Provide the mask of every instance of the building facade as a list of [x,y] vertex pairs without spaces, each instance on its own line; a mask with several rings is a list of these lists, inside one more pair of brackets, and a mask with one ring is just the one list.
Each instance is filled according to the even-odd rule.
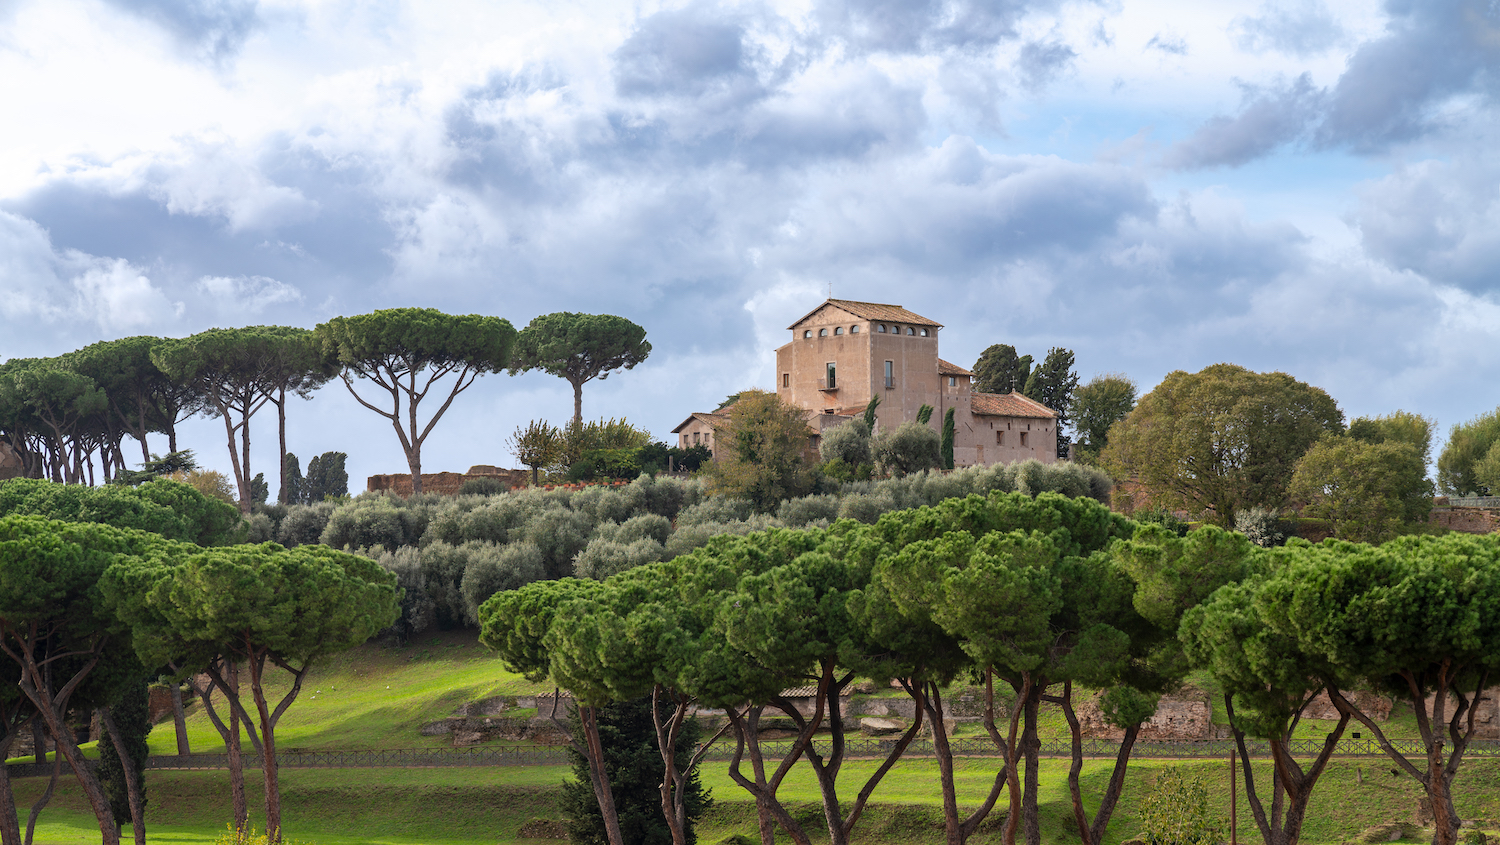
[[[1032,459],[1050,463],[1057,459],[1057,413],[1020,394],[986,394],[974,392],[972,372],[939,358],[940,324],[895,305],[829,299],[788,327],[792,340],[776,350],[776,391],[782,400],[806,410],[812,437],[863,412],[871,397],[878,396],[877,428],[891,428],[914,419],[924,403],[935,408],[928,425],[940,430],[945,413],[952,407],[955,413],[954,466],[986,465]],[[694,414],[674,430],[683,448],[702,443],[712,447],[712,433],[723,414]]]

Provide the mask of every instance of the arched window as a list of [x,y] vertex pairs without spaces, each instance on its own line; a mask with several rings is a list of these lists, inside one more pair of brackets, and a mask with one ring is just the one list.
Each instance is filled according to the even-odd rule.
[[850,334],[855,334],[859,333],[860,329],[860,325],[854,325],[850,327]]
[[926,328],[922,328],[919,334],[923,337],[929,336],[929,330]]
[[828,332],[826,328],[821,328],[823,329],[819,329],[819,337],[824,337],[828,336]]
[[916,333],[913,327],[908,326],[905,333],[909,336],[914,336]]
[[834,332],[836,336],[843,334],[843,327],[835,327]]
[[804,330],[803,334],[803,338],[811,338],[812,334],[811,335],[811,330]]

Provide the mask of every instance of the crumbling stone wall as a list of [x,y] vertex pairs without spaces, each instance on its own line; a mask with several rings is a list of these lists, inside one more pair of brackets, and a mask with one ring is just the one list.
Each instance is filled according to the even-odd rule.
[[24,476],[25,468],[24,463],[21,458],[8,444],[0,443],[0,480]]
[[[496,479],[514,489],[525,485],[529,479],[529,472],[524,469],[503,469],[488,465],[475,465],[463,474],[448,472],[422,474],[423,493],[435,493],[445,495],[456,495],[466,481],[477,479]],[[407,499],[412,493],[411,474],[370,475],[367,480],[367,490],[371,492],[390,492]]]
[[1500,510],[1490,508],[1445,506],[1434,505],[1429,518],[1430,523],[1456,531],[1475,534],[1488,534],[1500,530]]

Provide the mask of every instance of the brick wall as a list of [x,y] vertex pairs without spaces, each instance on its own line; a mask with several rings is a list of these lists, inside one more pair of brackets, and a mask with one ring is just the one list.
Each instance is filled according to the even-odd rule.
[[1500,530],[1500,509],[1471,507],[1458,507],[1434,505],[1430,517],[1431,523],[1464,533],[1487,534]]
[[[523,469],[502,469],[486,465],[476,465],[463,474],[450,472],[432,473],[422,473],[423,492],[455,496],[465,482],[472,479],[496,479],[514,488],[527,485],[530,471]],[[367,480],[367,492],[392,492],[405,499],[412,494],[411,474],[370,475]]]

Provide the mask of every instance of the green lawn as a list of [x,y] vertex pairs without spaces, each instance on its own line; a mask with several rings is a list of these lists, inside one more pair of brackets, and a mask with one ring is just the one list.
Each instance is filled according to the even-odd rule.
[[[535,818],[557,818],[556,785],[567,775],[565,766],[455,769],[286,770],[282,772],[286,832],[295,840],[316,844],[447,845],[557,842],[519,838],[520,827]],[[1375,825],[1410,819],[1419,793],[1409,778],[1391,776],[1388,763],[1372,758],[1356,761],[1336,761],[1318,788],[1303,839],[1309,845],[1338,844]],[[941,815],[935,763],[928,760],[907,760],[890,772],[856,831],[856,842],[922,845],[940,840]],[[150,772],[149,840],[166,843],[208,843],[214,839],[230,816],[226,775],[206,772]],[[1138,834],[1132,814],[1164,765],[1179,765],[1204,778],[1220,819],[1228,819],[1227,761],[1135,762],[1121,805],[1105,841],[1113,844]],[[712,845],[733,834],[754,834],[754,806],[728,777],[725,763],[707,766],[703,777],[719,803],[701,827],[700,842]],[[37,842],[58,845],[83,845],[98,841],[97,828],[75,786],[64,782],[43,818]],[[1457,802],[1462,815],[1493,831],[1500,822],[1500,761],[1470,761],[1458,780]],[[1077,842],[1069,833],[1065,760],[1044,761],[1041,800],[1044,840],[1049,845]],[[813,830],[821,823],[816,786],[806,765],[801,765],[783,786],[782,797]],[[992,759],[959,760],[958,783],[965,803],[976,802],[987,790],[996,765]],[[854,795],[875,764],[869,761],[850,761],[843,776],[846,800]],[[1107,762],[1090,762],[1083,771],[1086,795],[1097,795],[1109,773]],[[1241,841],[1259,841],[1241,788],[1239,811]],[[40,778],[17,781],[18,798],[27,803],[44,786]],[[259,815],[259,784],[251,782],[252,821]],[[999,842],[998,830],[976,837],[976,845]]]

